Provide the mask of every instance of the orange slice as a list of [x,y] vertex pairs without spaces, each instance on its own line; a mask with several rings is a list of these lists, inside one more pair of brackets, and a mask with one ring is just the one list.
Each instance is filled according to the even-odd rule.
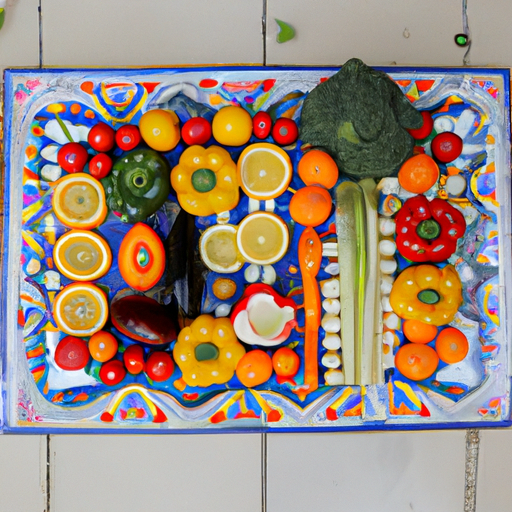
[[207,228],[200,238],[199,243],[200,256],[207,267],[211,270],[221,273],[230,273],[238,271],[244,265],[244,260],[238,249],[236,239],[237,227],[229,224],[219,224]]
[[100,236],[92,231],[80,230],[71,230],[60,237],[55,244],[53,252],[53,257],[55,264],[60,272],[69,279],[76,281],[90,281],[100,278],[107,273],[110,268],[112,261],[112,254],[110,248],[105,240]]
[[266,143],[256,143],[247,147],[242,151],[237,164],[237,170],[239,182],[244,192],[250,197],[259,200],[267,200],[275,198],[282,194],[288,187],[292,178],[293,168],[288,154],[282,149],[274,144]]
[[66,226],[73,228],[84,229],[92,229],[100,225],[107,215],[107,208],[104,190],[100,182],[90,175],[83,173],[73,173],[65,176],[59,179],[56,183],[52,198],[52,204],[53,210],[58,219]]
[[289,245],[289,232],[286,224],[281,218],[274,214],[266,212],[258,211],[250,214],[243,219],[238,226],[237,237],[237,243],[238,249],[243,257],[251,263],[262,265],[272,264],[280,260],[285,254]]
[[53,306],[53,316],[60,330],[64,333],[80,337],[90,336],[102,329],[106,322],[108,317],[108,303],[105,293],[98,287],[89,283],[74,283],[67,286],[56,296]]

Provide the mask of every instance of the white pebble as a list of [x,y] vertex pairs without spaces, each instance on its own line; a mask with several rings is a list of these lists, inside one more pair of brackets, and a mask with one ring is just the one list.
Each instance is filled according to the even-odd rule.
[[388,295],[384,295],[381,300],[382,308],[383,312],[392,312],[393,310],[390,304],[389,297]]
[[339,281],[336,277],[322,282],[321,287],[321,291],[323,296],[327,298],[338,298],[340,295],[340,286]]
[[465,177],[460,174],[456,174],[458,175],[453,175],[448,177],[447,182],[446,180],[445,188],[448,193],[453,196],[459,196],[466,190],[467,184]]
[[392,313],[386,317],[384,323],[384,324],[386,328],[395,330],[399,328],[400,324],[400,320],[398,316],[394,313]]
[[387,345],[392,348],[393,348],[394,343],[395,339],[395,335],[393,331],[387,331],[383,333],[383,343]]
[[215,316],[218,317],[224,317],[228,316],[231,310],[231,306],[228,304],[220,304],[215,310]]
[[396,251],[396,245],[394,241],[390,240],[381,240],[379,243],[379,251],[381,255],[390,257],[394,255]]
[[338,333],[341,328],[341,321],[338,315],[327,314],[322,317],[321,324],[322,328],[328,333]]
[[339,335],[335,334],[326,334],[325,338],[323,339],[322,344],[327,350],[337,350],[341,348],[341,339]]
[[244,274],[245,280],[250,283],[254,283],[259,280],[260,274],[260,266],[255,264],[251,264],[245,269]]
[[380,269],[382,273],[390,275],[394,273],[396,271],[397,267],[397,262],[393,259],[382,259],[380,262]]
[[329,369],[326,373],[325,371],[324,377],[326,385],[331,386],[337,386],[344,385],[345,381],[344,379],[344,375],[342,371],[338,369]]
[[321,364],[327,368],[337,368],[342,365],[341,364],[341,359],[340,355],[336,352],[332,351],[327,351],[329,352],[325,353],[323,357],[322,356]]
[[61,282],[61,278],[59,273],[55,271],[51,270],[48,271],[44,273],[44,283],[47,290],[55,291],[60,289]]
[[379,227],[380,233],[384,236],[392,236],[395,232],[396,228],[396,224],[394,220],[389,218],[385,218],[381,217],[379,220]]
[[265,284],[272,285],[275,283],[277,278],[275,268],[271,265],[267,265],[263,266],[262,276],[262,280]]
[[330,298],[323,300],[322,305],[323,309],[328,313],[338,315],[340,311],[341,307],[340,302],[338,299]]
[[324,268],[325,272],[333,276],[337,276],[339,273],[339,264],[336,262],[334,262],[329,264]]
[[394,280],[391,276],[387,275],[383,275],[381,279],[381,284],[380,291],[381,289],[381,294],[386,295],[388,295],[391,291],[394,281]]

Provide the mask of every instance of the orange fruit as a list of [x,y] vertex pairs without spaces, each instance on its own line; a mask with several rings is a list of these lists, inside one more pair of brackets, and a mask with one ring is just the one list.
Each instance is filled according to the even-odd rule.
[[258,265],[270,265],[282,259],[288,249],[289,243],[289,233],[286,223],[278,216],[272,213],[260,211],[256,211],[246,216],[240,223],[238,227],[236,240],[238,249],[240,253],[245,260]]
[[465,335],[459,330],[452,327],[448,327],[440,332],[435,345],[436,351],[441,361],[450,364],[458,363],[466,357],[469,349],[469,344]]
[[118,350],[118,341],[112,334],[106,331],[100,330],[91,336],[88,343],[88,348],[91,356],[95,361],[104,362],[108,361],[114,357]]
[[53,305],[53,317],[61,331],[71,335],[81,337],[90,336],[102,329],[108,318],[108,303],[104,292],[98,287],[89,283],[74,283],[65,287],[55,298]]
[[142,137],[149,147],[157,151],[165,152],[174,149],[180,140],[179,118],[173,111],[160,109],[154,109],[146,112],[142,115],[139,121],[139,129]]
[[316,227],[326,221],[330,216],[333,204],[332,199],[328,191],[322,187],[311,185],[313,186],[307,186],[297,191],[292,198],[289,204],[289,211],[292,218],[298,223],[304,226]]
[[100,182],[88,174],[82,173],[67,174],[56,182],[52,198],[52,202],[53,212],[61,223],[68,227],[88,230],[99,226],[104,220],[108,212],[106,202],[104,190]]
[[300,358],[296,352],[288,347],[281,347],[273,354],[272,359],[273,368],[276,374],[281,377],[294,377],[298,373],[300,365]]
[[417,154],[404,162],[398,173],[398,177],[399,183],[406,191],[417,194],[421,194],[429,190],[439,179],[439,167],[432,157],[425,154]]
[[288,154],[282,149],[274,144],[266,143],[258,143],[250,145],[243,150],[237,162],[237,168],[238,180],[242,189],[249,197],[259,200],[267,200],[275,198],[282,194],[288,187],[292,178],[293,168]]
[[273,369],[271,357],[267,353],[259,349],[248,351],[239,361],[236,368],[236,375],[242,385],[249,388],[257,386],[264,383],[270,379]]
[[436,370],[439,362],[439,358],[435,350],[428,345],[417,343],[408,343],[399,348],[395,356],[395,366],[402,375],[411,380],[416,381],[420,381],[429,378]]
[[215,140],[221,144],[229,146],[242,146],[248,142],[252,134],[253,125],[251,116],[244,108],[237,106],[227,106],[222,108],[214,115],[212,123],[212,133]]
[[418,320],[413,319],[409,319],[404,322],[403,327],[403,332],[406,338],[411,342],[417,343],[421,343],[425,344],[430,342],[436,338],[438,330],[436,326],[422,322]]
[[300,177],[306,185],[320,185],[328,189],[333,188],[339,178],[339,170],[333,158],[325,152],[317,149],[313,149],[305,153],[299,161],[297,169]]
[[91,281],[100,278],[107,273],[110,268],[112,261],[112,254],[110,248],[105,240],[99,235],[91,231],[77,230],[71,230],[60,237],[54,246],[53,255],[54,262],[59,271],[68,278],[75,281]]

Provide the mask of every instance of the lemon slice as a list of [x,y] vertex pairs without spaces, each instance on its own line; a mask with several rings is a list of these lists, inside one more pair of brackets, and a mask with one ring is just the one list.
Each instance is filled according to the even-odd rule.
[[249,146],[244,149],[239,158],[237,165],[237,171],[240,185],[243,190],[249,197],[259,200],[267,200],[275,198],[282,194],[288,187],[292,178],[293,168],[288,154],[278,146],[268,143],[257,143]]
[[112,254],[110,248],[105,240],[100,236],[92,231],[76,230],[71,230],[59,238],[54,247],[53,256],[55,264],[60,272],[66,277],[75,281],[89,281],[98,279],[107,273],[110,268],[112,261]]
[[52,198],[52,204],[53,210],[56,216],[64,225],[72,228],[85,229],[92,229],[100,225],[107,215],[107,208],[104,190],[100,182],[90,175],[83,173],[75,173],[64,176],[57,181]]
[[238,271],[243,265],[244,261],[237,247],[236,235],[237,233],[237,227],[229,224],[221,224],[208,227],[200,238],[199,245],[200,256],[207,267],[211,270],[221,273],[230,273]]
[[53,306],[53,316],[60,330],[64,333],[80,337],[90,336],[104,327],[108,317],[108,303],[105,293],[98,287],[89,283],[74,283],[67,286],[56,296]]
[[289,232],[286,224],[281,218],[274,214],[266,212],[258,211],[247,215],[241,222],[238,227],[237,236],[237,243],[238,249],[244,258],[251,263],[262,265],[266,265],[275,263],[281,259],[285,254],[289,245]]

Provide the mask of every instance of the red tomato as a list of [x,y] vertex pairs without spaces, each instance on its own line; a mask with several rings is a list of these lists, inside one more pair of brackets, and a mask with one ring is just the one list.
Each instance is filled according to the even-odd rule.
[[133,344],[126,348],[123,354],[123,360],[126,368],[129,373],[135,375],[140,373],[144,370],[145,366],[144,359],[144,350],[141,345]]
[[181,136],[186,144],[191,145],[203,145],[212,137],[212,131],[211,124],[205,119],[201,117],[194,117],[186,121],[181,130]]
[[61,369],[69,371],[74,371],[83,369],[87,365],[90,356],[87,344],[84,340],[73,336],[67,336],[59,342],[56,348],[54,358],[56,363]]
[[266,112],[260,110],[253,118],[253,132],[255,136],[259,139],[266,139],[270,134],[272,127],[272,120],[270,115]]
[[452,162],[454,160],[459,157],[462,152],[463,146],[463,141],[459,136],[452,132],[444,132],[437,135],[432,141],[431,146],[432,152],[436,159],[444,163]]
[[115,139],[115,132],[112,127],[103,122],[99,122],[90,129],[88,136],[88,142],[94,150],[101,152],[108,152],[113,148]]
[[110,172],[112,168],[113,164],[112,160],[107,154],[103,153],[99,153],[93,157],[89,163],[89,171],[91,175],[97,179],[101,179],[107,176]]
[[276,121],[272,130],[272,136],[275,142],[281,145],[285,146],[291,144],[297,140],[298,136],[298,128],[296,124],[293,120],[286,118],[280,118],[276,120]]
[[115,135],[115,139],[117,146],[121,149],[125,151],[129,151],[133,149],[140,143],[141,139],[141,135],[138,126],[127,124],[129,125],[124,125],[118,128]]
[[57,156],[57,160],[60,167],[69,173],[75,173],[82,172],[88,159],[88,154],[86,149],[80,143],[71,142],[62,146],[58,152]]
[[118,360],[112,360],[107,362],[102,365],[99,371],[99,376],[101,380],[104,384],[114,386],[118,384],[125,378],[126,374],[126,370],[124,366],[122,361]]
[[151,353],[146,362],[146,375],[152,380],[156,382],[161,382],[170,378],[174,370],[174,363],[171,357],[167,352],[160,351],[156,351]]
[[433,127],[433,120],[431,114],[427,111],[422,111],[421,114],[423,118],[423,124],[421,128],[415,129],[409,129],[407,130],[412,137],[417,140],[421,140],[426,138],[431,134]]

